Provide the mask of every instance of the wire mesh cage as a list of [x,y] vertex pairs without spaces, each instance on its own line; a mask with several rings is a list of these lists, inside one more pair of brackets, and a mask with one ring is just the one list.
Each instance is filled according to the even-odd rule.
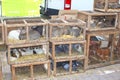
[[91,31],[98,30],[103,30],[116,29],[118,27],[117,24],[118,17],[117,13],[105,13],[93,11],[80,11],[78,15],[78,18],[86,22],[87,26],[87,30]]
[[94,0],[94,10],[98,11],[107,12],[120,12],[120,1],[118,0]]

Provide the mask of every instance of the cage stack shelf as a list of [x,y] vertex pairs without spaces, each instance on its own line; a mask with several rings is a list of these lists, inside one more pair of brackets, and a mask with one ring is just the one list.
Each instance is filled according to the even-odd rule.
[[[48,39],[47,34],[48,36],[47,29],[48,31],[47,22],[46,24],[45,20],[38,18],[27,18],[29,19],[25,18],[26,19],[19,18],[21,19],[8,19],[4,20],[5,28],[6,43],[7,45],[22,44],[32,43],[39,42],[46,42]],[[15,32],[16,34],[16,35],[14,34]]]
[[[59,68],[57,69],[56,66],[57,63],[63,64],[67,62],[68,64],[69,62],[71,67],[71,60],[74,60],[78,58],[82,60],[85,60],[86,52],[86,39],[85,41],[86,30],[85,28],[86,24],[85,22],[78,19],[66,20],[60,19],[60,18],[58,19],[54,19],[48,20],[49,24],[49,35],[50,47],[49,45],[50,49],[51,57],[53,61],[53,64],[55,64],[53,68],[54,75],[57,75],[57,71],[58,69],[59,71]],[[67,71],[65,70],[67,74],[71,74],[70,69]],[[60,67],[58,66],[62,67],[63,65],[62,66],[58,65],[57,67]],[[59,75],[63,75],[60,73],[60,74],[58,73]],[[64,72],[63,73],[64,75]]]
[[112,61],[113,60],[114,50],[114,37],[118,32],[119,34],[119,30],[117,29],[118,30],[114,29],[116,30],[106,30],[100,31],[102,30],[98,31],[87,31],[87,37],[86,35],[87,43],[87,58],[88,60],[87,59],[88,66],[87,64],[88,68],[88,69],[93,68],[104,66],[112,64],[111,60]]
[[94,0],[94,10],[104,12],[120,12],[120,1],[118,0]]
[[[48,31],[48,25],[45,20],[41,19],[42,18],[38,18],[34,17],[36,18],[12,18],[6,19],[4,20],[5,30],[5,36],[8,52],[8,63],[11,65],[12,77],[13,80],[21,80],[21,75],[22,76],[23,76],[22,78],[35,79],[41,77],[39,78],[49,77],[50,75],[50,67],[49,52]],[[22,75],[22,73],[27,73],[24,75]]]
[[117,13],[105,13],[93,11],[80,11],[78,14],[78,18],[86,22],[87,24],[87,31],[103,30],[115,29],[119,26],[117,26],[118,17]]

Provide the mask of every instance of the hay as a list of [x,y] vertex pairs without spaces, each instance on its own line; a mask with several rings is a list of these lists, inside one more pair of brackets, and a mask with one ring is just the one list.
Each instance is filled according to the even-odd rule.
[[22,40],[12,39],[8,39],[8,43],[16,44],[17,43],[25,43],[26,40]]
[[42,59],[40,60],[45,59],[46,59],[46,58],[45,54],[35,54],[31,55],[26,55],[21,57],[14,61],[15,62],[21,62],[28,61],[26,62],[39,60]]
[[59,39],[64,40],[71,39],[69,40],[74,39],[80,39],[81,40],[85,38],[83,37],[85,36],[81,35],[77,37],[69,35],[63,35],[59,37],[52,37],[52,39],[57,40],[61,40]]

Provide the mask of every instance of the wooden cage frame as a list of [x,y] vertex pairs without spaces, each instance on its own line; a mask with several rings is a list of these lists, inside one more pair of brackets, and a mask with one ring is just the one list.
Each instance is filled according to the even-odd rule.
[[[52,38],[52,27],[59,26],[67,27],[72,26],[77,26],[81,28],[83,29],[83,35],[84,39],[81,40],[81,41],[85,40],[86,30],[85,25],[86,27],[86,23],[84,21],[77,19],[72,20],[68,21],[70,20],[56,19],[52,19],[54,20],[48,20],[49,28],[49,41],[72,41],[76,40],[74,41],[79,41],[80,39],[75,38],[73,39],[74,38],[66,39],[55,39],[57,40],[53,39]],[[58,22],[59,23],[53,22],[51,21],[60,21],[60,23]],[[81,26],[82,26],[83,27],[81,27]]]
[[[85,30],[89,31],[102,30],[116,29],[118,27],[117,24],[118,17],[117,13],[105,13],[93,11],[79,11],[78,16],[78,18],[82,20],[87,22],[86,28],[88,28]],[[109,15],[115,16],[115,26],[114,26],[111,28],[112,27],[108,28],[97,28],[99,29],[94,28],[90,28],[91,26],[90,27],[90,22],[93,16],[111,16]]]
[[[120,12],[120,8],[118,9],[109,9],[108,6],[109,4],[107,3],[111,2],[115,2],[119,3],[119,0],[94,0],[94,9],[95,11],[108,12]],[[102,2],[104,4],[104,8],[102,9],[97,8],[96,5],[97,1]]]
[[[44,42],[48,41],[48,27],[46,21],[40,18],[14,18],[16,19],[12,18],[13,19],[9,18],[11,19],[5,19],[4,22],[5,30],[5,34],[6,44],[8,45],[21,44],[28,44],[26,43],[30,44],[28,43],[40,42]],[[17,28],[18,27],[25,27],[26,29],[26,39],[25,40],[21,40],[21,42],[15,43],[9,43],[7,36],[8,32],[7,34],[8,30],[7,28]],[[39,26],[43,25],[43,27],[46,27],[46,31],[45,40],[36,40],[30,41],[29,38],[29,30],[28,32],[29,28],[28,30],[29,26]],[[7,23],[8,21],[8,25]]]
[[[78,72],[72,71],[72,61],[75,60],[83,60],[84,64],[83,63],[83,68],[82,72],[84,72],[86,70],[86,66],[85,59],[81,57],[76,57],[78,58],[69,58],[58,60],[54,59],[53,72],[54,77],[55,76],[66,75],[80,73]],[[57,73],[57,70],[56,72],[57,68],[56,66],[57,64],[55,63],[60,62],[64,62],[65,61],[69,61],[69,66],[70,64],[69,71],[65,73]]]
[[[86,54],[86,41],[69,41],[65,42],[50,42],[50,43],[52,46],[52,56],[51,54],[52,59],[59,60],[63,59],[76,58],[78,57],[85,58]],[[60,45],[61,44],[69,44],[69,52],[68,56],[64,56],[58,57],[55,56],[55,47],[56,45]],[[72,55],[71,50],[71,45],[73,44],[77,44],[75,43],[79,43],[84,45],[84,50],[82,51],[84,51],[83,55]]]
[[107,30],[93,31],[88,31],[87,34],[86,38],[87,40],[87,56],[85,57],[87,57],[86,61],[87,65],[87,69],[95,68],[104,66],[109,65],[113,63],[112,58],[113,60],[113,53],[114,43],[114,39],[112,41],[112,45],[111,43],[112,48],[110,54],[110,60],[104,63],[99,63],[92,65],[88,65],[88,63],[89,59],[88,61],[89,56],[89,52],[90,38],[91,36],[104,35],[112,35],[113,39],[114,37],[114,35],[117,33],[119,33],[119,30],[115,29],[116,30]]
[[12,79],[13,80],[17,80],[16,77],[15,68],[19,67],[23,67],[27,66],[30,67],[30,80],[33,79],[31,80],[35,79],[34,74],[34,73],[33,69],[34,65],[47,64],[48,66],[47,65],[48,69],[47,72],[47,76],[43,77],[42,76],[39,78],[43,78],[50,77],[50,61],[48,60],[46,61],[37,62],[29,63],[25,64],[27,63],[19,64],[15,64],[11,65]]
[[[48,47],[49,43],[47,42],[43,42],[45,43],[39,43],[29,44],[23,45],[25,44],[19,45],[9,45],[8,48],[8,63],[11,65],[17,64],[15,65],[19,64],[23,64],[21,63],[27,64],[33,62],[34,63],[35,62],[39,62],[43,61],[43,62],[47,60],[48,60],[49,56],[49,52],[48,54],[49,48]],[[10,55],[11,57],[10,52],[10,51],[12,48],[16,48],[29,47],[36,46],[40,46],[41,45],[46,45],[47,46],[46,49],[47,47],[45,56],[46,58],[44,60],[44,58],[37,60],[30,61],[16,62],[13,61],[12,63],[10,60]]]

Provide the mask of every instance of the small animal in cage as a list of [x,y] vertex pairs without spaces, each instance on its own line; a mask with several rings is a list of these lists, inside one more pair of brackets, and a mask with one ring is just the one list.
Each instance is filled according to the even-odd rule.
[[32,55],[33,53],[33,49],[27,48],[21,48],[23,49],[18,49],[22,56],[27,55]]
[[56,26],[55,26],[53,27],[52,28],[52,36],[54,37],[58,37],[62,36],[63,32],[64,34],[63,27],[59,26],[60,27]]
[[11,39],[20,40],[19,37],[21,30],[17,29],[19,30],[14,30],[10,31],[8,35],[8,39]]
[[83,46],[80,44],[74,44],[73,46],[72,44],[72,48],[75,52],[76,51],[80,53],[83,54]]
[[44,50],[42,48],[36,47],[34,49],[33,47],[33,52],[37,54],[43,54],[44,52]]
[[46,33],[45,27],[41,26],[35,26],[31,27],[32,29],[38,32],[40,32],[38,33],[42,36],[45,36],[45,31]]
[[79,27],[75,26],[74,26],[70,28],[70,35],[76,37],[80,36],[80,34],[82,34],[83,29]]
[[97,2],[96,5],[96,7],[100,9],[104,9],[105,5],[105,3],[101,2]]
[[111,9],[115,9],[120,8],[120,4],[112,2],[113,3],[108,3],[108,8]]
[[[29,39],[31,40],[35,40],[40,38],[41,36],[38,31],[31,29],[29,31]],[[21,30],[21,32],[19,36],[20,40],[24,40],[26,37],[26,31],[23,27]]]
[[17,60],[21,55],[18,50],[19,49],[12,49],[10,53],[11,53],[10,60],[13,61]]
[[104,61],[108,61],[109,60],[110,50],[108,48],[102,49],[103,48],[98,48],[97,51],[96,51],[98,56]]

